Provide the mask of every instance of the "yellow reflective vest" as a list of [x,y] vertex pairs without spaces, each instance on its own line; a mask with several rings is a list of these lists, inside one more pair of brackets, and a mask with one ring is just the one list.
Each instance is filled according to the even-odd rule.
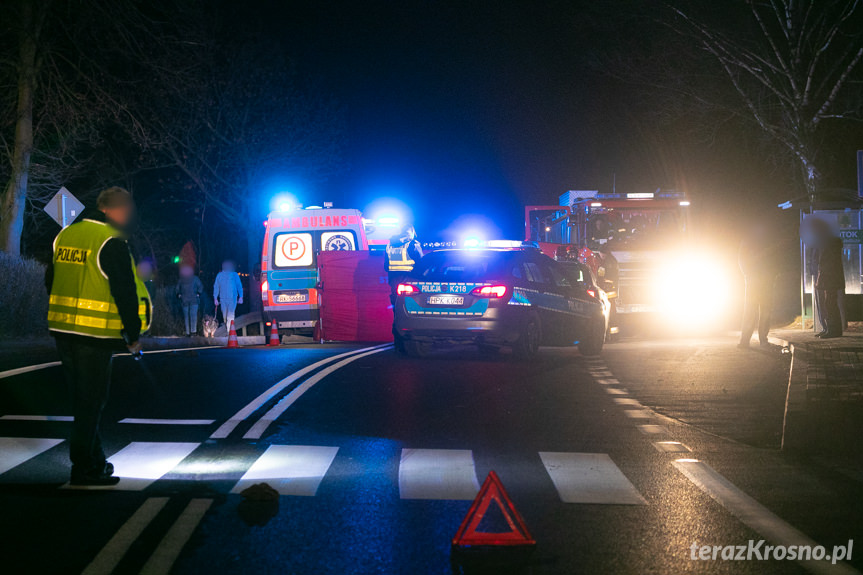
[[[99,261],[101,250],[110,239],[120,237],[119,231],[107,223],[86,219],[63,229],[54,241],[53,278],[49,300],[48,318],[49,330],[105,339],[121,339],[122,321],[110,290],[108,276],[102,271]],[[138,276],[132,264],[138,299],[142,333],[150,328],[152,303],[145,285]]]
[[400,271],[407,272],[412,271],[416,262],[408,256],[408,248],[410,241],[401,245],[394,246],[389,242],[386,247],[387,261],[386,272]]

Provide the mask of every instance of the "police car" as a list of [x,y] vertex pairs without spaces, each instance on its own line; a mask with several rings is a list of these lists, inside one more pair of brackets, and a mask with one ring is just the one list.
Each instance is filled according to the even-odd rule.
[[540,345],[564,346],[576,344],[585,355],[595,355],[601,352],[608,323],[608,307],[590,276],[581,267],[561,264],[544,255],[538,249],[491,249],[438,250],[422,258],[403,283],[398,285],[394,316],[396,346],[412,356],[424,356],[435,344],[470,343],[478,345],[482,351],[495,352],[504,346],[511,347],[515,355],[524,358],[536,353]]

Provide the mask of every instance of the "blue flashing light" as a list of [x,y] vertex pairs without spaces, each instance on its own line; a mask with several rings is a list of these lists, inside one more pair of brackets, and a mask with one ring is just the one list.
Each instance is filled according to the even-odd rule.
[[377,224],[382,227],[397,227],[399,224],[399,218],[395,216],[382,216],[377,219]]
[[279,212],[287,212],[292,210],[292,206],[289,202],[285,201],[286,202],[281,202],[278,207]]
[[464,240],[464,248],[478,248],[481,243],[480,239],[476,237],[470,237]]

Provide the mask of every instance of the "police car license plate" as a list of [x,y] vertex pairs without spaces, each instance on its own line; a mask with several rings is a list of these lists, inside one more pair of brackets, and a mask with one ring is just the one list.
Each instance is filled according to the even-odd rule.
[[428,299],[428,304],[433,305],[448,305],[446,306],[463,305],[464,303],[464,296],[440,295],[438,296],[430,296]]
[[307,302],[307,294],[300,292],[299,293],[285,294],[279,294],[276,299],[277,303],[290,303]]

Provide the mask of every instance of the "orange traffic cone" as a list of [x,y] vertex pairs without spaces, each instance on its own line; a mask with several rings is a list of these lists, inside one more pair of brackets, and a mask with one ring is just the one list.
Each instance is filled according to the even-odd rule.
[[239,348],[239,346],[236,329],[235,329],[233,320],[231,321],[228,340],[226,348]]
[[271,331],[269,339],[268,346],[279,346],[281,342],[280,338],[278,333],[277,322],[273,321],[272,324]]

